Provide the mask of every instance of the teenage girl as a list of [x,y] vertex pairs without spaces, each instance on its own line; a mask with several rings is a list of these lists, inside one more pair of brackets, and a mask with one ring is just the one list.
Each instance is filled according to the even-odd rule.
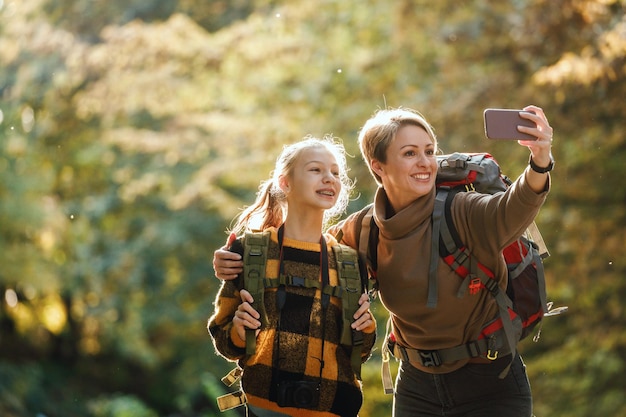
[[[243,233],[252,230],[270,231],[266,268],[266,280],[289,276],[294,283],[314,282],[322,285],[282,285],[277,288],[266,288],[263,299],[269,325],[261,326],[260,313],[252,307],[253,297],[243,287],[242,273],[234,280],[223,281],[215,302],[215,310],[207,325],[218,353],[230,361],[237,361],[243,372],[241,384],[245,395],[248,416],[271,417],[301,416],[306,417],[357,416],[363,401],[361,386],[351,364],[351,347],[340,344],[342,328],[342,302],[340,298],[322,293],[323,286],[339,286],[336,260],[332,247],[338,244],[332,235],[322,232],[328,221],[345,211],[352,185],[348,177],[344,147],[331,138],[310,138],[285,147],[278,158],[271,178],[262,183],[255,203],[240,214],[232,231],[241,236],[230,245],[231,251],[243,254]],[[360,358],[363,362],[368,358],[375,340],[376,323],[369,309],[368,295],[364,292],[358,301],[360,306],[354,315],[351,327],[364,335]],[[246,355],[246,329],[256,329],[256,346],[254,355]]]

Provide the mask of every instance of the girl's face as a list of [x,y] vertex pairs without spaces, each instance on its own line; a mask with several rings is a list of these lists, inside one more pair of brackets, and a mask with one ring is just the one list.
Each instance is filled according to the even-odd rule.
[[405,125],[398,130],[395,137],[390,144],[386,152],[386,162],[382,163],[376,160],[372,161],[372,167],[381,178],[383,186],[391,204],[396,213],[405,208],[418,198],[430,193],[435,185],[437,170],[436,147],[429,135],[423,128],[415,125]]
[[341,190],[340,173],[340,168],[333,154],[322,146],[303,150],[296,159],[290,175],[281,177],[281,186],[286,194],[290,213],[296,210],[308,210],[312,209],[323,211],[332,208],[336,203]]

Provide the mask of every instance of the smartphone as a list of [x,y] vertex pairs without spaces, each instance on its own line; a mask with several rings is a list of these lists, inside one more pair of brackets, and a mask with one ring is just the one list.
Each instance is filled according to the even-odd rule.
[[497,109],[489,108],[484,110],[484,125],[486,137],[493,140],[537,140],[537,137],[517,130],[518,125],[533,127],[537,127],[534,122],[523,118],[518,114],[524,110],[510,109]]

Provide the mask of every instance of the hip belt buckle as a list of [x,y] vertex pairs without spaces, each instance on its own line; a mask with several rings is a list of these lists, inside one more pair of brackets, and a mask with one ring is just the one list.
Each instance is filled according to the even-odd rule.
[[423,366],[427,367],[440,366],[442,362],[441,358],[437,351],[426,351],[418,350],[420,357]]

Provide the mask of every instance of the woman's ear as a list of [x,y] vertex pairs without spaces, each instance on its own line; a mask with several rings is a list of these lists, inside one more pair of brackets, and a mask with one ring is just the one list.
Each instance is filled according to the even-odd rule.
[[384,171],[382,165],[378,160],[372,159],[370,163],[371,168],[378,176],[382,176],[382,175]]

